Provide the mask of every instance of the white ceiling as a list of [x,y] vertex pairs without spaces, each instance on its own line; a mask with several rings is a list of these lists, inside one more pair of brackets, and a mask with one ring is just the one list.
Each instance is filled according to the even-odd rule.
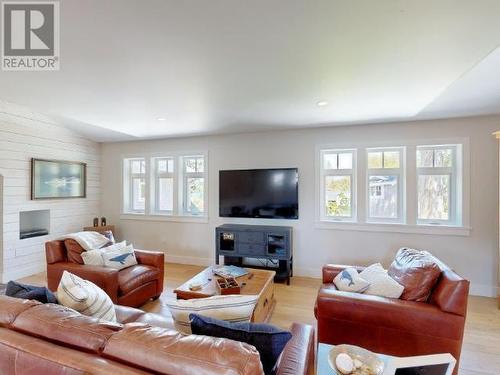
[[[61,70],[57,72],[0,72],[0,99],[27,106],[63,119],[66,124],[98,140],[104,141],[331,125],[500,113],[500,32],[500,0],[356,0],[168,0],[63,0],[61,4]],[[317,101],[327,101],[329,105],[318,108]]]

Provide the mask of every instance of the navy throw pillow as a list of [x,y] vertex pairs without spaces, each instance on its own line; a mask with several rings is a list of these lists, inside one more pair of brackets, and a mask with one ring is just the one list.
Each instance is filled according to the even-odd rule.
[[42,303],[58,303],[55,294],[53,293],[45,287],[34,286],[20,283],[13,281],[9,281],[7,285],[5,294],[8,296],[17,298],[28,299],[36,300]]
[[233,323],[220,320],[195,314],[190,314],[191,328],[193,334],[224,338],[247,343],[255,347],[260,354],[261,361],[266,374],[272,374],[276,363],[281,353],[290,339],[292,338],[292,334],[277,327],[268,324],[256,323]]

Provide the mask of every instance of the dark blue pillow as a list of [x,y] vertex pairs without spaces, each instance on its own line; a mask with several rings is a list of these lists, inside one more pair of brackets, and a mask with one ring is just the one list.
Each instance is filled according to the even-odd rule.
[[260,354],[261,361],[266,374],[271,374],[276,363],[281,353],[290,339],[292,338],[292,334],[272,325],[256,323],[232,323],[216,319],[195,314],[190,314],[191,328],[193,334],[210,336],[224,338],[247,343],[255,347]]
[[34,286],[20,283],[13,281],[9,281],[7,285],[5,294],[8,296],[17,298],[28,299],[36,300],[42,303],[58,303],[54,293],[53,293],[45,287]]

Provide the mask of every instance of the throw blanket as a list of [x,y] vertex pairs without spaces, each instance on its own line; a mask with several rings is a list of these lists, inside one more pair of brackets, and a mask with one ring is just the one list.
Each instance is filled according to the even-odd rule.
[[63,236],[59,238],[60,240],[71,239],[75,240],[84,250],[88,251],[101,248],[109,242],[109,239],[103,235],[99,233],[91,231],[83,231],[85,232],[80,232],[68,234]]

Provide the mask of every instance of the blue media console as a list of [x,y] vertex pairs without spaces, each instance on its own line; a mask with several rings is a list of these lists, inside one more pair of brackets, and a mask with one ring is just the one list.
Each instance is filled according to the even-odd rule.
[[260,266],[250,265],[248,267],[269,269],[276,270],[276,280],[286,280],[288,285],[293,274],[293,247],[292,238],[293,228],[284,226],[243,225],[238,224],[225,224],[216,228],[216,264],[219,264],[219,257],[224,255],[224,264],[231,265],[245,266],[245,259],[254,258],[260,261]]

